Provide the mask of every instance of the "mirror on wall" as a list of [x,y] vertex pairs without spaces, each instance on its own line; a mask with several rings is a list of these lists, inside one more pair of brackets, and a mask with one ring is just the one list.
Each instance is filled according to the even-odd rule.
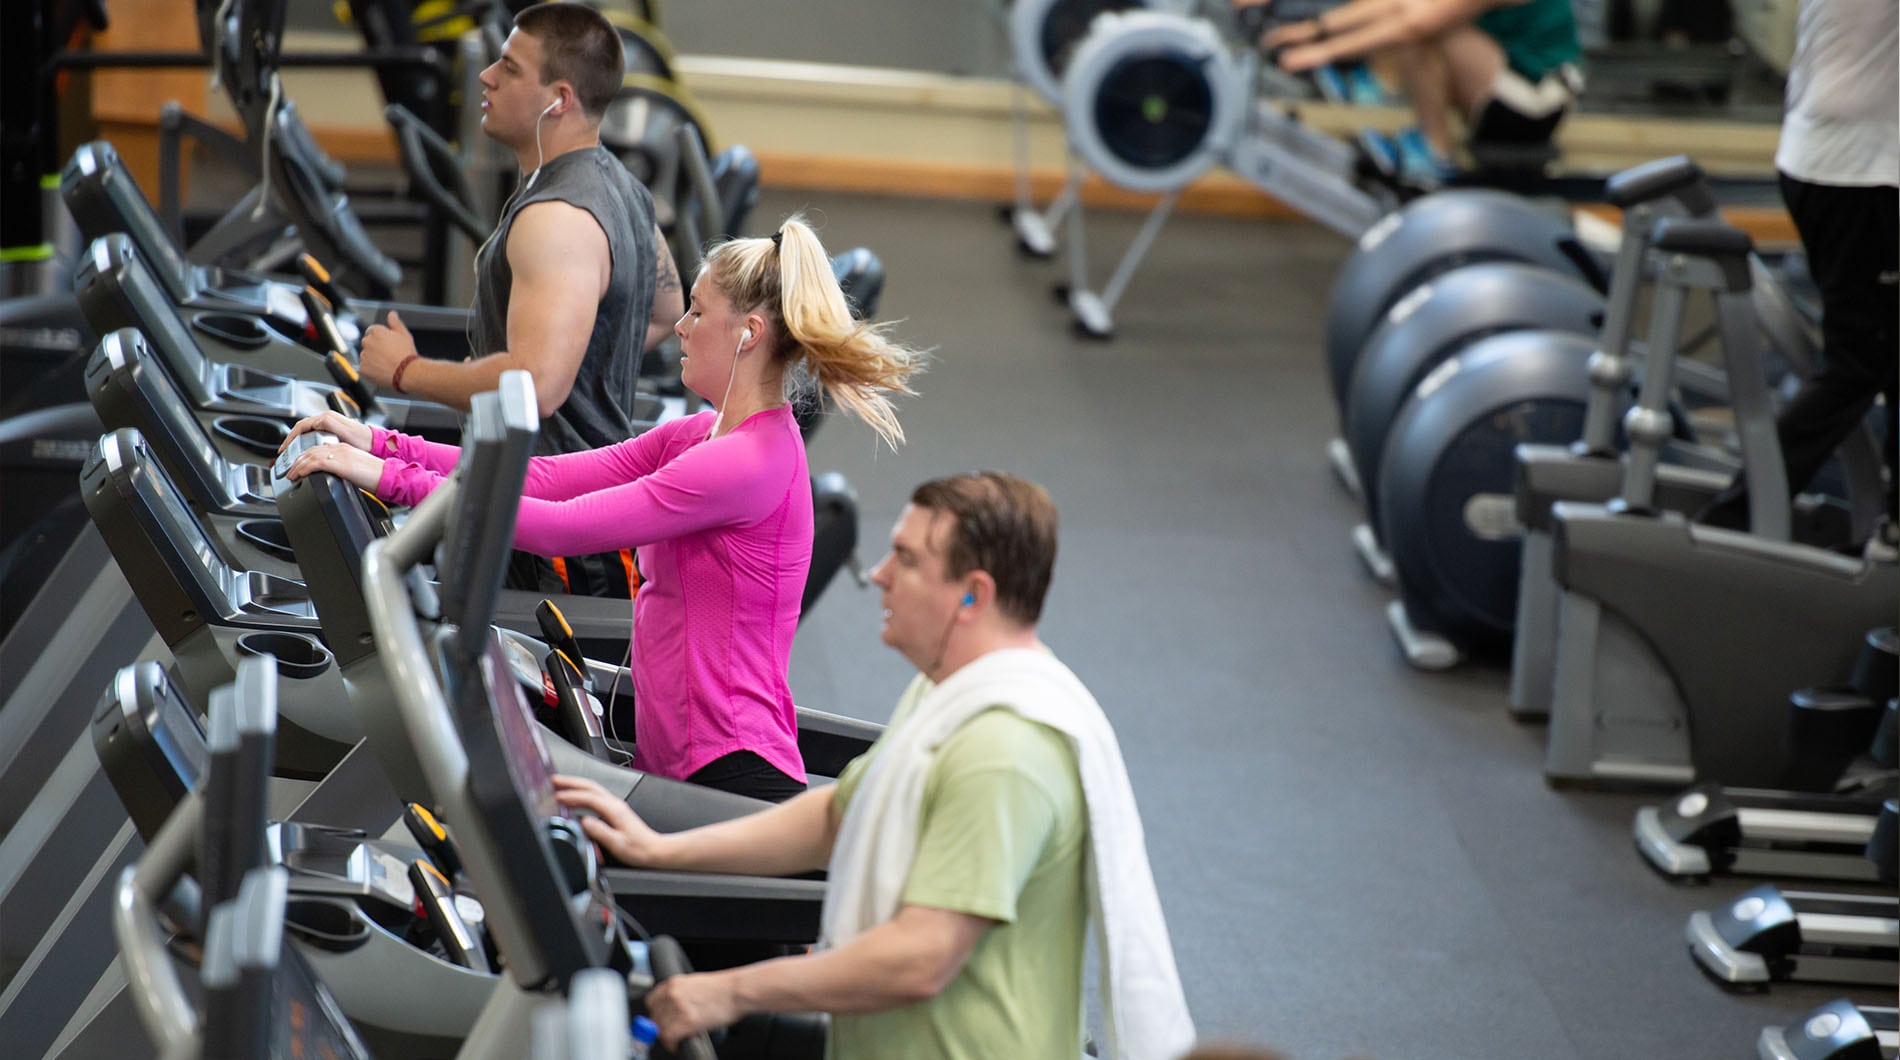
[[[1587,61],[1583,111],[1774,122],[1779,119],[1783,78],[1793,46],[1797,0],[1572,0]],[[892,68],[999,79],[1009,75],[1009,55],[1001,23],[1010,0],[957,0],[907,3],[888,0],[808,0],[760,4],[751,0],[600,0],[651,11],[679,53]],[[340,30],[332,0],[288,0],[291,30]],[[1200,0],[1209,14],[1224,15],[1229,0]],[[1331,6],[1329,0],[1301,0],[1303,6]]]

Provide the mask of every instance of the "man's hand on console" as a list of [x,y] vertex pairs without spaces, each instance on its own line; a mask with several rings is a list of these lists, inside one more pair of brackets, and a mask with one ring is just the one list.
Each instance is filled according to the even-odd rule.
[[585,834],[614,859],[628,866],[658,868],[666,837],[646,825],[623,800],[614,796],[598,783],[587,778],[557,774],[553,779],[557,798],[563,806],[590,812],[592,816],[582,817],[579,822]]

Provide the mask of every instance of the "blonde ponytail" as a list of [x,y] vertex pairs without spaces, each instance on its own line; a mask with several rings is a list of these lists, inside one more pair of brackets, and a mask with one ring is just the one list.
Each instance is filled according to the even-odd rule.
[[774,353],[814,377],[831,403],[865,422],[892,448],[905,439],[890,394],[912,394],[908,378],[921,368],[922,353],[890,340],[887,326],[855,321],[822,244],[801,215],[793,215],[772,238],[735,240],[718,245],[708,253],[704,266],[715,286],[740,310],[763,310],[772,321]]

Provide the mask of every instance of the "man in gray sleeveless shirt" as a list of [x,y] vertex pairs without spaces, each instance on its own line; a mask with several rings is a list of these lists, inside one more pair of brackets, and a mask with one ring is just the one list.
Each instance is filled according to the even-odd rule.
[[[678,273],[656,223],[652,197],[599,142],[599,122],[621,84],[623,53],[617,33],[601,14],[577,3],[530,6],[518,15],[499,59],[481,74],[484,132],[515,152],[524,177],[494,232],[478,253],[470,359],[461,362],[421,359],[397,315],[366,330],[361,346],[363,374],[380,387],[466,409],[471,395],[495,388],[503,370],[527,369],[533,376],[543,422],[536,446],[541,454],[574,452],[614,444],[634,434],[635,385],[642,351],[664,337],[685,307]],[[634,581],[632,556],[624,553],[546,560],[517,553],[508,584],[538,591],[627,597]]]

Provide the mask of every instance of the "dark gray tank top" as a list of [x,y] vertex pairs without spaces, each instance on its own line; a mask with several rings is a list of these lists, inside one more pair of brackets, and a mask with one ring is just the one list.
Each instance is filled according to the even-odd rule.
[[575,452],[617,443],[633,436],[636,381],[655,290],[654,208],[649,191],[605,148],[596,147],[567,152],[545,163],[531,188],[524,190],[503,216],[496,234],[477,259],[477,285],[472,334],[473,353],[479,357],[506,349],[512,272],[504,250],[514,218],[526,205],[557,199],[590,212],[606,235],[611,256],[610,283],[598,306],[586,351],[567,401],[542,423],[536,446],[540,455]]

